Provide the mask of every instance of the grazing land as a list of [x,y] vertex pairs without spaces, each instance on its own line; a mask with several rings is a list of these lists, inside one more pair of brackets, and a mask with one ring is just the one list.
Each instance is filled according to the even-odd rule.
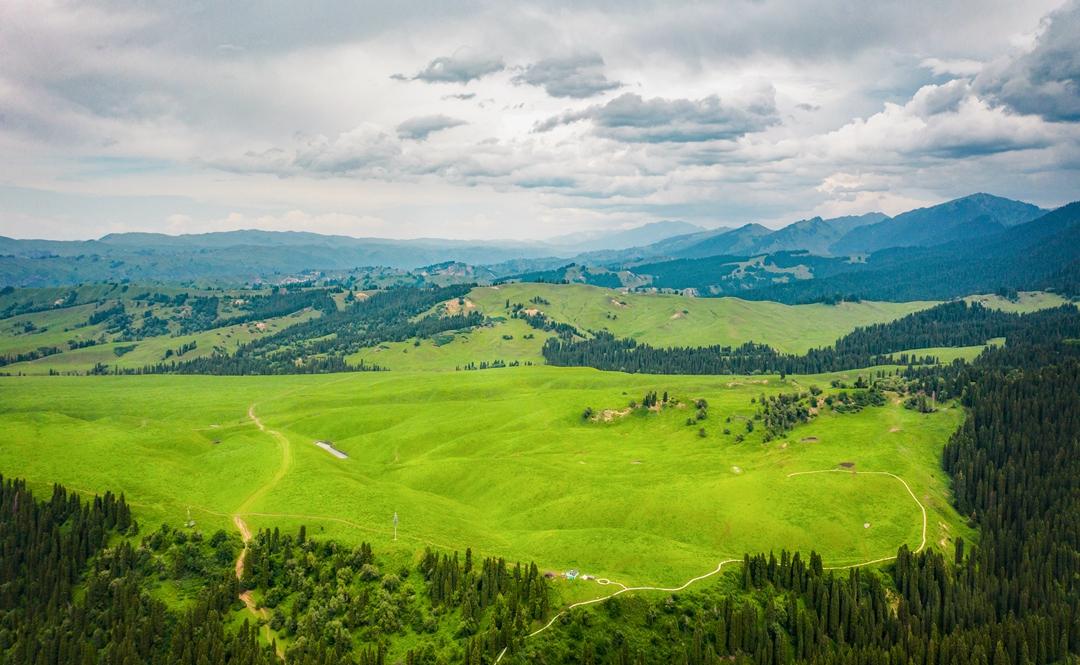
[[[10,377],[0,382],[0,468],[42,486],[56,481],[84,491],[122,490],[144,521],[181,522],[189,507],[203,529],[229,528],[238,513],[252,529],[306,525],[343,542],[369,541],[385,550],[409,553],[428,545],[535,561],[552,570],[575,568],[625,583],[672,585],[712,569],[719,559],[782,548],[820,551],[827,565],[845,565],[892,555],[900,544],[919,547],[922,523],[920,508],[896,479],[857,471],[889,471],[906,480],[928,511],[928,546],[944,547],[966,527],[950,507],[946,479],[938,464],[941,448],[963,416],[955,407],[923,415],[892,402],[850,414],[824,409],[817,418],[765,444],[759,431],[745,434],[756,410],[750,399],[819,384],[830,394],[830,380],[853,380],[856,373],[810,377],[657,377],[549,367],[519,367],[475,372],[402,372],[280,377]],[[673,404],[659,411],[626,408],[649,391],[669,391]],[[790,477],[790,473],[835,468],[849,462],[853,472]],[[696,399],[708,400],[707,417],[686,424]],[[341,460],[311,444],[328,440],[349,457]],[[583,419],[584,408],[626,414]],[[399,541],[392,543],[392,513],[401,515]]]
[[783,352],[800,353],[815,347],[826,346],[860,326],[890,321],[937,304],[931,301],[897,303],[881,302],[800,305],[794,306],[764,301],[748,301],[735,298],[705,298],[653,293],[631,293],[591,286],[519,283],[475,289],[470,296],[479,308],[490,316],[503,312],[507,301],[538,309],[556,321],[568,323],[583,330],[607,330],[619,337],[628,337],[657,346],[735,345],[749,340],[769,345]]

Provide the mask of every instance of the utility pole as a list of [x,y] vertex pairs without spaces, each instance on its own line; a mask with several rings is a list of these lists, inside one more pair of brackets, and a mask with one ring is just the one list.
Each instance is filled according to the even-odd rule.
[[399,519],[396,510],[393,516],[393,525],[394,531],[393,540],[396,541],[397,539],[397,528]]

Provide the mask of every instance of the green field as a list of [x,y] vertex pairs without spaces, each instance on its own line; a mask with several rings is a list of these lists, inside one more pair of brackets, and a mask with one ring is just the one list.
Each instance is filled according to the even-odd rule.
[[[584,369],[520,367],[472,372],[403,372],[281,377],[11,377],[0,379],[0,470],[42,485],[57,481],[84,491],[124,491],[145,522],[182,523],[189,507],[203,529],[230,528],[232,514],[239,513],[254,527],[309,525],[317,533],[351,542],[368,539],[381,551],[414,553],[426,544],[534,561],[547,570],[579,569],[626,583],[672,584],[712,569],[721,558],[780,548],[820,551],[831,566],[891,556],[901,543],[919,546],[922,513],[900,482],[886,476],[842,472],[787,478],[790,473],[834,468],[851,461],[856,471],[889,471],[905,479],[928,510],[928,545],[944,545],[965,527],[949,506],[946,479],[938,464],[940,448],[962,420],[958,408],[923,416],[893,403],[854,414],[826,413],[767,445],[757,431],[738,444],[733,437],[755,411],[750,399],[761,394],[828,384],[830,377],[696,377],[628,375]],[[686,426],[687,408],[669,408],[658,414],[636,411],[607,423],[582,420],[583,408],[619,410],[651,389],[669,391],[683,403],[706,397],[710,406],[707,420]],[[350,457],[340,460],[313,444],[327,439]],[[391,543],[391,516],[396,511],[401,517],[399,543]],[[248,417],[249,407],[268,429],[285,435],[280,441]]]
[[[470,297],[482,311],[491,315],[505,313],[506,300],[538,309],[557,321],[569,323],[583,330],[607,330],[619,337],[629,337],[658,346],[732,345],[750,341],[767,344],[783,352],[801,353],[815,347],[826,346],[860,326],[890,321],[937,304],[929,301],[899,303],[875,302],[799,305],[794,306],[765,301],[748,301],[735,298],[699,298],[668,294],[626,293],[592,286],[517,283],[475,289]],[[531,304],[534,297],[546,299],[550,304]]]
[[1067,304],[1069,300],[1055,293],[1040,291],[1032,292],[1018,292],[1016,300],[1011,300],[998,295],[978,295],[970,296],[964,299],[969,302],[977,302],[987,307],[1008,312],[1021,313],[1026,313]]

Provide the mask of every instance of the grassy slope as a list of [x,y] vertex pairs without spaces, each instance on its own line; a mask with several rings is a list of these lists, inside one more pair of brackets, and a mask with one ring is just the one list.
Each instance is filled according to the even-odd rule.
[[[228,526],[228,514],[242,509],[252,527],[310,525],[316,532],[351,541],[365,539],[390,552],[390,517],[396,510],[402,518],[397,552],[410,552],[427,543],[535,561],[548,569],[578,568],[625,582],[675,583],[710,569],[720,557],[776,548],[818,549],[833,564],[891,555],[900,542],[919,543],[920,512],[897,481],[878,476],[835,474],[785,479],[789,472],[829,468],[847,460],[866,470],[890,470],[904,477],[930,508],[930,540],[935,542],[964,528],[946,502],[947,482],[938,464],[940,448],[962,417],[956,409],[923,416],[892,405],[852,415],[827,415],[766,446],[757,432],[740,445],[721,433],[724,419],[752,415],[750,397],[815,381],[825,386],[830,377],[799,378],[663,377],[596,372],[588,369],[526,367],[503,370],[282,377],[13,377],[0,379],[0,470],[43,484],[56,481],[86,490],[123,490],[148,521],[182,522],[190,505],[204,530]],[[667,390],[685,400],[704,396],[711,404],[705,439],[684,424],[688,410],[673,409],[658,415],[635,414],[609,424],[582,422],[582,408],[620,408],[649,389]],[[246,419],[252,403],[265,424],[289,437],[287,451]],[[340,461],[312,444],[328,438],[351,457]]]
[[[99,362],[111,367],[138,368],[163,361],[167,349],[175,350],[188,342],[197,342],[197,348],[182,356],[185,360],[212,354],[215,348],[231,351],[244,343],[319,315],[309,309],[286,316],[262,320],[266,327],[260,330],[255,323],[229,326],[185,335],[148,337],[142,340],[127,342],[109,342],[85,348],[72,350],[29,362],[16,363],[3,367],[1,371],[9,373],[46,374],[51,370],[62,372],[85,372]],[[65,340],[77,337],[96,337],[103,330],[104,324],[65,331],[60,322],[74,318],[83,323],[93,309],[92,304],[58,311],[29,315],[45,321],[51,327],[41,337],[49,334],[50,342],[66,349]],[[113,349],[133,345],[134,349],[118,357]],[[11,350],[22,351],[27,349],[25,341]],[[129,307],[129,311],[141,316],[142,308]],[[18,337],[14,339],[39,337],[32,334]],[[45,344],[35,342],[30,349]],[[4,338],[11,345],[12,339]]]
[[[446,335],[446,339],[453,339],[448,343],[431,339],[420,340],[420,345],[416,347],[415,340],[396,343],[389,343],[365,349],[348,357],[348,362],[355,365],[362,359],[368,363],[395,370],[452,370],[466,365],[471,362],[502,360],[507,363],[513,362],[540,364],[544,362],[540,351],[547,334],[532,328],[521,320],[507,319],[493,325]],[[509,341],[503,336],[510,336]]]
[[592,286],[519,283],[475,289],[470,296],[482,310],[490,315],[505,313],[505,302],[529,304],[530,299],[538,295],[552,304],[535,306],[554,319],[567,322],[584,329],[606,329],[621,337],[630,337],[659,346],[693,346],[713,344],[736,344],[750,340],[771,345],[785,352],[804,352],[810,348],[827,345],[859,326],[892,320],[936,304],[932,302],[889,303],[881,302],[845,303],[834,306],[820,304],[792,306],[772,302],[746,301],[736,298],[693,298],[676,295],[624,293]]
[[1016,301],[1009,300],[997,295],[977,295],[964,298],[969,302],[978,302],[987,307],[1009,312],[1025,313],[1060,306],[1070,301],[1055,293],[1041,292],[1020,292]]

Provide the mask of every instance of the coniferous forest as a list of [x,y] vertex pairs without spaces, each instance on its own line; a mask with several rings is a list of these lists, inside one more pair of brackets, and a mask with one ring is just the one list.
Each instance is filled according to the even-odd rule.
[[[1019,665],[1074,662],[1080,649],[1080,349],[1075,309],[1064,308],[1037,315],[1007,317],[1008,344],[985,351],[975,362],[910,368],[908,380],[958,398],[969,414],[944,449],[942,464],[952,479],[956,508],[978,529],[976,543],[957,539],[953,555],[900,548],[894,561],[877,569],[825,570],[816,552],[749,553],[720,582],[670,596],[624,596],[557,616],[545,579],[535,566],[428,551],[416,565],[386,570],[368,545],[348,549],[335,543],[271,530],[257,533],[245,556],[244,576],[238,580],[232,568],[241,543],[221,531],[211,536],[166,527],[145,536],[122,495],[84,499],[57,486],[48,500],[36,496],[18,479],[0,482],[0,650],[4,664],[223,663],[383,663],[394,640],[409,639],[406,663],[493,663],[503,651],[505,663],[750,663],[768,665],[794,663]],[[246,618],[237,595],[246,588],[264,593],[267,625],[291,641],[287,649],[259,642],[259,626]],[[181,611],[154,596],[154,583],[183,578],[201,590]],[[927,318],[947,317],[956,336],[969,325],[985,326],[947,308]],[[897,326],[901,345],[927,329],[910,320]],[[889,350],[889,341],[860,346],[860,331],[843,342],[875,353]],[[553,618],[555,628],[527,640],[530,629]]]

